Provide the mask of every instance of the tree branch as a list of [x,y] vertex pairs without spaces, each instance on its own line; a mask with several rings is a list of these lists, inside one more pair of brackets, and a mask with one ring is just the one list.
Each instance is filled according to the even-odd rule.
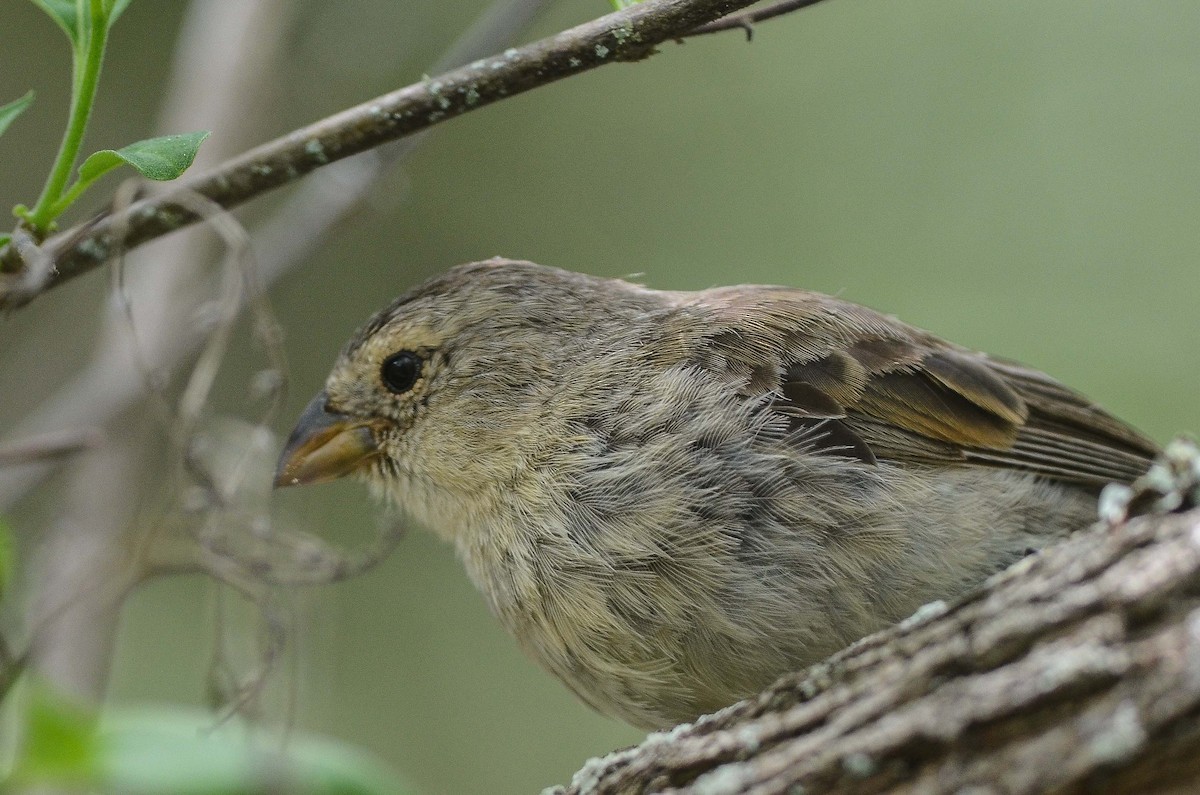
[[558,795],[659,792],[780,794],[915,792],[925,793],[1194,792],[1200,777],[1200,510],[1146,518],[1085,533],[1014,566],[953,607],[935,602],[898,626],[869,637],[803,673],[785,677],[761,695],[667,733],[653,734],[640,745],[590,762],[568,786],[549,791]]
[[[400,89],[302,128],[236,157],[210,173],[143,200],[118,213],[103,215],[48,240],[43,248],[54,268],[39,290],[22,290],[18,281],[0,285],[0,308],[12,308],[26,304],[35,295],[101,265],[121,249],[125,250],[200,220],[182,196],[196,193],[228,209],[331,163],[426,129],[444,121],[510,97],[616,61],[637,61],[654,53],[655,46],[751,4],[753,0],[650,0],[541,40]],[[16,272],[22,265],[11,246],[0,260],[0,271]]]
[[818,4],[824,0],[784,0],[780,2],[740,14],[731,15],[700,26],[681,37],[687,38],[739,29],[745,31],[748,42],[752,39],[754,24]]

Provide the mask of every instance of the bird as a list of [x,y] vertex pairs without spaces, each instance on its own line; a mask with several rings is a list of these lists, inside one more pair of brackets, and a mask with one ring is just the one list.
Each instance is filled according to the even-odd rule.
[[323,388],[304,410],[280,453],[276,487],[318,483],[352,475],[452,545],[493,613],[526,653],[594,709],[648,730],[669,727],[744,699],[934,601],[954,599],[1016,561],[1094,522],[1097,492],[1107,483],[1128,483],[1144,472],[1160,448],[1146,436],[1038,370],[962,347],[871,309],[835,297],[788,287],[743,285],[695,291],[664,291],[526,262],[498,258],[458,266],[408,291],[367,321],[342,349]]

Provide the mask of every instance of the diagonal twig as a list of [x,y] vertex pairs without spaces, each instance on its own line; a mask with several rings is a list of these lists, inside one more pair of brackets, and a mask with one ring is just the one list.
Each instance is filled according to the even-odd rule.
[[[650,0],[522,47],[461,67],[382,96],[302,128],[230,160],[215,170],[155,197],[144,199],[118,215],[108,214],[87,223],[85,230],[72,229],[47,241],[44,250],[53,267],[42,289],[48,289],[104,264],[118,245],[127,250],[200,219],[179,200],[181,190],[200,195],[228,209],[326,165],[423,130],[446,120],[533,89],[613,62],[639,60],[650,56],[660,44],[751,4],[751,0]],[[0,283],[0,307],[13,308],[27,303],[36,294],[29,291],[13,292]],[[11,246],[0,255],[0,270],[18,271],[22,264]],[[126,229],[124,239],[117,241],[117,228]]]
[[781,0],[780,2],[739,14],[732,15],[701,25],[679,37],[681,39],[739,29],[745,32],[747,41],[752,40],[755,23],[761,22],[818,4],[824,0]]
[[87,427],[50,431],[0,445],[0,467],[10,466],[64,457],[97,447],[103,439],[103,433],[100,429]]

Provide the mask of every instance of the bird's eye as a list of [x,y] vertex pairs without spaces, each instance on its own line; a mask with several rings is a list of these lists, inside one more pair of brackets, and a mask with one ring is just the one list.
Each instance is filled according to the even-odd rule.
[[422,365],[422,361],[418,354],[411,351],[401,351],[388,358],[383,364],[381,370],[381,378],[388,389],[395,393],[399,394],[409,391],[420,376]]

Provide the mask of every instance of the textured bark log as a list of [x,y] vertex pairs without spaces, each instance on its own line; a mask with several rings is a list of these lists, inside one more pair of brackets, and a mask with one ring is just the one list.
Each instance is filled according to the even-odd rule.
[[1137,519],[1115,527],[1102,527],[1020,562],[953,606],[931,604],[900,625],[867,638],[804,673],[786,677],[758,697],[666,733],[653,734],[639,746],[590,761],[558,795],[664,792],[812,795],[819,793],[1200,793],[1200,509],[1186,513]]

